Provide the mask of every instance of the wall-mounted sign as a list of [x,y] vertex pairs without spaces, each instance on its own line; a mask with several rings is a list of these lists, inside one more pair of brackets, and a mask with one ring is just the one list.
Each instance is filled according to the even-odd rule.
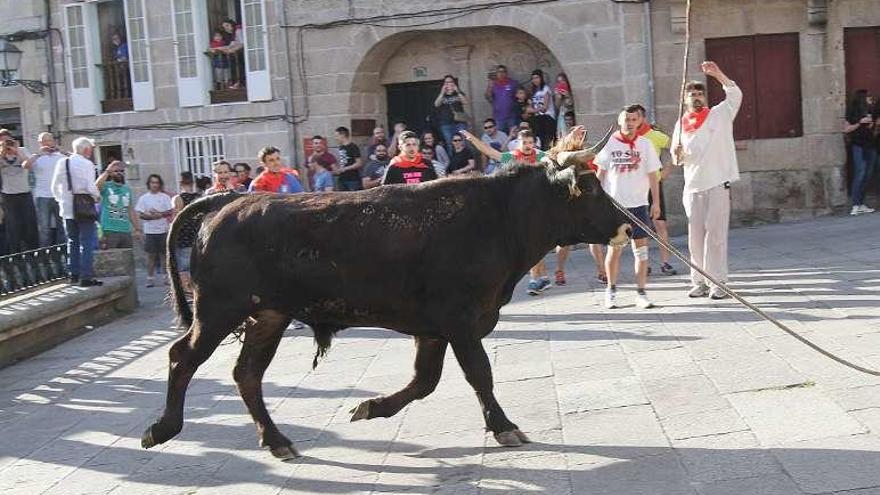
[[428,76],[428,70],[426,67],[422,66],[418,66],[413,68],[413,75],[415,79],[426,79]]

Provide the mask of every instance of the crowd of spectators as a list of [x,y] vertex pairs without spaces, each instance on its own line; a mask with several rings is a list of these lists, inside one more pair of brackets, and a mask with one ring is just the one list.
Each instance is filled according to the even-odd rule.
[[[148,254],[148,286],[155,285],[168,249],[173,249],[186,288],[188,284],[188,261],[197,226],[184,227],[178,246],[165,246],[168,229],[176,214],[200,196],[220,193],[264,191],[278,193],[356,191],[393,183],[415,183],[451,176],[489,174],[509,162],[539,163],[549,148],[576,129],[573,94],[567,76],[560,72],[551,88],[541,70],[533,71],[526,85],[509,78],[506,67],[499,65],[489,79],[484,96],[491,103],[492,115],[483,118],[481,131],[470,132],[469,100],[453,75],[447,75],[435,100],[436,123],[418,135],[403,122],[395,122],[391,138],[383,127],[376,127],[363,149],[352,141],[350,129],[341,126],[334,129],[335,152],[331,152],[324,136],[313,135],[302,169],[283,165],[279,148],[267,146],[258,153],[259,164],[253,171],[249,163],[219,160],[212,164],[212,177],[194,177],[190,171],[180,175],[177,196],[166,193],[163,178],[155,173],[146,179],[147,191],[136,199],[125,179],[125,164],[115,159],[97,176],[92,158],[95,143],[84,137],[74,141],[70,153],[60,150],[49,132],[37,136],[38,152],[32,153],[18,143],[9,131],[0,129],[0,255],[64,242],[68,243],[71,279],[85,286],[101,284],[93,278],[90,253],[99,245],[105,249],[132,247],[139,240]],[[620,131],[605,149],[621,148],[612,159],[602,153],[596,161],[603,186],[614,196],[619,171],[630,154],[643,156],[649,166],[631,165],[647,172],[636,193],[619,198],[633,205],[646,223],[652,222],[661,238],[668,238],[662,182],[671,169],[656,159],[670,146],[670,137],[648,124],[644,107],[635,104],[621,112]],[[877,165],[880,145],[880,105],[876,97],[863,90],[856,92],[847,106],[845,132],[852,159],[852,216],[875,211],[864,204],[866,186]],[[681,124],[684,137],[694,135],[708,115],[704,85],[695,83],[688,91],[688,114]],[[619,249],[605,253],[601,246],[591,246],[599,279],[609,284],[607,306],[613,307]],[[240,28],[226,20],[217,32],[217,51],[234,44]],[[73,198],[91,195],[98,205],[96,220],[81,218]],[[538,294],[550,284],[542,263],[534,268],[529,293]],[[708,74],[719,79],[735,97],[737,89],[713,63],[703,63]],[[569,247],[558,247],[556,284],[565,285],[564,266]],[[639,263],[639,306],[651,307],[643,292],[648,263]],[[699,181],[686,175],[685,197],[702,195]],[[640,236],[633,248],[640,262],[646,260],[646,239]],[[676,274],[665,249],[661,249],[661,273]],[[720,183],[722,200],[738,175],[732,171]],[[694,294],[709,293],[705,280],[693,279]],[[712,290],[712,297],[725,297],[719,290]],[[730,207],[719,203],[719,212]],[[725,237],[726,227],[716,234]],[[685,159],[673,156],[674,163]],[[708,254],[705,263],[714,263]]]

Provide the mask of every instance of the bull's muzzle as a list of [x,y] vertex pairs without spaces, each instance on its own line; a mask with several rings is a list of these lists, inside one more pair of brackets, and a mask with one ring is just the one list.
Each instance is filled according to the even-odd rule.
[[622,224],[618,229],[616,235],[609,240],[609,244],[612,246],[622,246],[628,243],[632,234],[632,228],[630,224]]

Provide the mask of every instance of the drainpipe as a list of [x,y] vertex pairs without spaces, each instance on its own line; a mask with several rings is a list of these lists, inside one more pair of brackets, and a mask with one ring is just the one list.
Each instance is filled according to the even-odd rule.
[[[49,100],[49,110],[51,122],[48,125],[48,132],[53,133],[54,128],[57,121],[57,111],[55,85],[55,74],[54,57],[52,41],[52,34],[53,30],[51,16],[51,0],[44,0],[44,5],[47,35],[45,39],[45,46],[47,65],[47,82],[49,83],[47,88]],[[59,134],[58,138],[62,137]]]
[[656,118],[655,83],[654,74],[653,53],[652,27],[650,6],[649,2],[645,2],[643,6],[645,22],[646,43],[648,80],[648,90],[646,106],[648,113],[648,120],[653,122]]
[[297,168],[298,154],[299,144],[298,140],[297,125],[295,122],[294,101],[294,79],[291,55],[289,28],[283,27],[288,25],[287,4],[287,0],[277,0],[281,4],[282,20],[279,24],[284,34],[285,49],[286,56],[289,94],[285,110],[286,114],[291,116],[291,138],[292,142],[291,153],[291,168]]

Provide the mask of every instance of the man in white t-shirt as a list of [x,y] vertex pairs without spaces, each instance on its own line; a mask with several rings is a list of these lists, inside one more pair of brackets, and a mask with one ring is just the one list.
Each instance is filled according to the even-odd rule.
[[[683,166],[685,183],[683,193],[683,203],[688,219],[688,240],[691,262],[720,282],[726,282],[728,273],[727,248],[730,208],[730,184],[740,179],[733,136],[733,122],[738,112],[743,96],[742,92],[735,82],[729,79],[714,62],[706,61],[701,64],[701,68],[706,75],[715,78],[722,86],[726,95],[725,100],[709,109],[705,85],[698,81],[689,82],[685,88],[685,103],[687,112],[676,125],[672,138],[673,164]],[[726,293],[718,287],[709,288],[706,278],[691,269],[692,287],[688,295],[692,297],[704,297],[708,295],[713,299],[722,299],[728,297]]]
[[39,133],[38,140],[40,146],[39,152],[31,155],[23,165],[24,169],[31,169],[35,178],[35,185],[33,192],[36,204],[37,222],[40,246],[44,247],[65,242],[64,224],[60,217],[59,206],[51,190],[51,183],[55,168],[60,159],[65,157],[56,146],[53,135],[47,132]]
[[[630,105],[619,114],[618,123],[621,131],[616,132],[596,157],[594,163],[599,168],[598,176],[606,193],[626,208],[644,223],[651,227],[651,219],[659,217],[660,211],[659,184],[656,172],[660,170],[660,160],[651,142],[637,133],[641,119],[638,105]],[[636,305],[644,309],[653,307],[645,292],[649,262],[648,257],[648,233],[633,224],[632,244],[637,278]],[[622,246],[609,246],[605,262],[607,285],[605,300],[605,306],[609,309],[617,308],[616,289]],[[649,212],[648,199],[649,191],[653,202]]]
[[[147,254],[148,264],[147,268],[148,274],[146,286],[153,287],[155,282],[154,276],[156,272],[162,273],[163,261],[166,255],[166,239],[170,221],[174,215],[174,209],[171,197],[163,191],[164,183],[160,175],[152,174],[147,179],[148,191],[138,199],[135,209],[142,221],[142,226],[144,234],[144,249]],[[165,283],[169,283],[166,278]]]

